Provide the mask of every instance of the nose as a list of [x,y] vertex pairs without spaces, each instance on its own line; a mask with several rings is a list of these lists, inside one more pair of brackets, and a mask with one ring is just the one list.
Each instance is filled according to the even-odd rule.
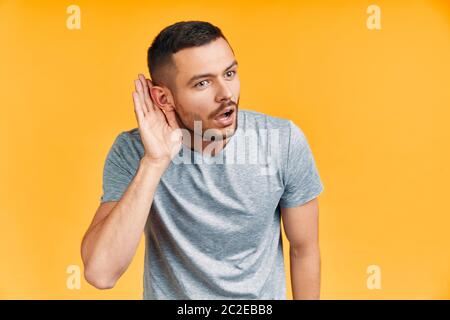
[[222,103],[220,102],[227,101],[228,101],[232,99],[233,95],[232,91],[230,90],[229,86],[224,80],[218,82],[218,91],[216,96],[217,102]]

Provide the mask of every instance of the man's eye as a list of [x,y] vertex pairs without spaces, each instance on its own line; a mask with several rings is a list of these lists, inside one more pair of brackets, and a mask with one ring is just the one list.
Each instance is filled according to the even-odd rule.
[[207,80],[202,80],[204,81],[201,81],[194,86],[197,87],[203,87],[205,86],[200,84],[207,82],[205,81]]
[[[230,77],[235,75],[236,73],[236,71],[232,70],[233,71],[229,71],[228,70],[227,75],[231,76]],[[229,75],[229,73],[232,73],[232,75]]]

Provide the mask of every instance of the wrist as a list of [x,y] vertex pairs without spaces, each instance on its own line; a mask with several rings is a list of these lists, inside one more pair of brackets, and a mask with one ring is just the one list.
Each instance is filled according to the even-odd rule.
[[151,168],[162,173],[166,170],[169,165],[171,160],[170,159],[166,160],[156,160],[151,158],[147,156],[143,156],[140,161],[140,166],[147,168]]

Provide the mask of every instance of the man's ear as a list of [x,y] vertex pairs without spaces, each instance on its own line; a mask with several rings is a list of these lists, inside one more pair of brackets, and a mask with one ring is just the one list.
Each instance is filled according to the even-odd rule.
[[152,86],[150,89],[150,93],[152,100],[156,107],[157,107],[165,111],[172,111],[174,108],[173,98],[169,89],[164,87],[158,86]]

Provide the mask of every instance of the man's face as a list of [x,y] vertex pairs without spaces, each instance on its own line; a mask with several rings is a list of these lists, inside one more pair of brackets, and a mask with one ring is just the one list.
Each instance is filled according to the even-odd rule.
[[[173,60],[176,66],[175,91],[172,91],[174,100],[176,113],[185,127],[190,130],[194,131],[194,121],[202,121],[202,132],[194,134],[201,134],[209,128],[208,134],[213,130],[213,134],[224,139],[233,135],[236,129],[238,108],[240,92],[240,82],[237,70],[237,63],[231,49],[226,40],[221,37],[203,46],[183,49],[173,55]],[[222,114],[229,109],[231,114]]]

